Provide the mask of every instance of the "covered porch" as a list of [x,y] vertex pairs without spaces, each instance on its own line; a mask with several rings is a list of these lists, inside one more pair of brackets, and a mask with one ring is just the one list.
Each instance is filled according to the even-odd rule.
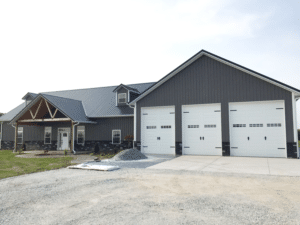
[[[15,128],[14,149],[15,152],[25,144],[27,150],[74,150],[75,142],[75,128],[77,125],[77,141],[84,144],[84,129],[82,133],[79,125],[87,123],[93,123],[92,121],[88,121],[85,115],[81,102],[63,98],[44,95],[40,94],[31,102],[12,120],[11,124]],[[78,118],[82,118],[79,121]]]

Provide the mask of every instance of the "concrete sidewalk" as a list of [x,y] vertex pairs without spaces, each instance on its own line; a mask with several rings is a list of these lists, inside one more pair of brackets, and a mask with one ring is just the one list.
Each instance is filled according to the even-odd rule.
[[290,176],[300,176],[300,159],[273,158],[265,158],[243,157],[232,157],[210,156],[190,156],[184,155],[168,161],[152,166],[151,166],[146,169],[158,169],[181,170],[195,171],[214,172],[236,173],[251,174],[275,175]]

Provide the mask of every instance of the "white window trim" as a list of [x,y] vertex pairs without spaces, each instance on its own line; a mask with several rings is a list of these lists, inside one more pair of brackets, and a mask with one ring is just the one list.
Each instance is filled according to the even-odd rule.
[[[80,145],[84,146],[85,142],[85,126],[77,126],[77,140],[77,144]],[[84,131],[83,136],[83,141],[84,139],[83,143],[79,143],[78,140],[78,134],[79,132],[78,131],[82,131],[83,130]]]
[[[45,127],[44,130],[44,144],[51,144],[52,140],[52,127]],[[46,143],[46,128],[50,128],[50,143]]]
[[[118,93],[118,99],[118,103],[122,103],[120,104],[125,103],[126,103],[126,97],[126,93]],[[119,101],[120,99],[124,99],[125,98],[125,102],[121,102]],[[125,94],[125,97],[121,97],[123,98],[119,97],[122,95],[124,96]]]
[[19,139],[19,131],[22,131],[22,142],[20,143],[17,141],[17,145],[18,144],[23,144],[23,139],[24,141],[23,136],[24,136],[23,127],[18,127],[17,136],[17,140],[20,140]]
[[[121,144],[121,130],[112,130],[112,144]],[[114,131],[119,131],[120,133],[120,142],[118,143],[114,143],[114,135],[113,137]]]

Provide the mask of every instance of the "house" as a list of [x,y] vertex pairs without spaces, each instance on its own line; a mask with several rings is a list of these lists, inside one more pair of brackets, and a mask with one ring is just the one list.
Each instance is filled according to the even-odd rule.
[[296,102],[300,97],[300,90],[275,80],[206,51],[202,50],[196,54],[157,82],[141,84],[123,85],[90,89],[52,92],[36,94],[28,93],[23,97],[25,103],[1,117],[3,133],[2,138],[2,148],[17,148],[13,146],[15,138],[18,144],[23,142],[31,144],[36,148],[88,150],[98,143],[103,147],[111,148],[116,145],[124,145],[124,135],[134,134],[134,145],[144,153],[163,154],[238,156],[273,157],[299,157],[297,146],[298,139],[297,132],[296,109]]
[[[124,85],[86,89],[64,91],[50,92],[37,94],[29,92],[22,98],[25,102],[6,114],[1,119],[1,129],[3,130],[1,140],[1,149],[9,149],[20,148],[23,142],[27,145],[27,149],[56,150],[72,149],[81,150],[92,150],[97,142],[101,148],[111,149],[115,147],[124,147],[129,145],[123,141],[126,135],[133,135],[133,123],[134,109],[130,107],[127,103],[155,83],[141,83],[143,84]],[[17,140],[17,146],[15,146],[15,140]]]

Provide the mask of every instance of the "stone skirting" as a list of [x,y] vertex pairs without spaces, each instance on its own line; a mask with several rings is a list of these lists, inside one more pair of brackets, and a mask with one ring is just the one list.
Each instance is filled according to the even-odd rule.
[[75,151],[94,151],[96,144],[98,144],[100,152],[109,152],[113,151],[116,152],[120,150],[131,148],[132,148],[132,141],[129,145],[128,142],[129,141],[124,141],[119,144],[112,144],[112,142],[110,141],[86,141],[84,145],[85,146],[81,145],[75,144]]
[[297,153],[298,149],[297,144],[296,142],[288,142],[287,145],[287,157],[290,158],[297,158]]
[[13,150],[14,148],[14,141],[1,141],[1,150]]
[[[79,145],[75,143],[75,151],[90,151],[88,152],[94,151],[96,144],[98,144],[100,152],[117,151],[130,148],[132,147],[132,141],[129,145],[128,141],[124,141],[119,144],[114,144],[113,145],[111,141],[86,141],[84,145]],[[51,144],[44,144],[44,141],[26,141],[25,144],[26,146],[26,150],[57,150],[57,141],[52,141]],[[1,144],[1,149],[4,150],[13,150],[14,148],[14,141],[2,141]],[[23,146],[20,144],[18,144],[17,149],[19,149]]]
[[176,142],[176,150],[175,148],[176,155],[182,155],[182,142]]
[[222,156],[230,156],[230,142],[222,142]]

